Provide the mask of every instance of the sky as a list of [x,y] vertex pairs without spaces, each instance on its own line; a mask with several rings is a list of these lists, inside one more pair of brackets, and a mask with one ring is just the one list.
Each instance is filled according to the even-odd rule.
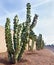
[[54,44],[54,29],[53,31],[54,25],[54,0],[0,0],[0,24],[1,26],[5,26],[6,18],[9,17],[11,22],[11,29],[13,26],[13,20],[15,15],[17,14],[19,19],[19,23],[25,22],[26,18],[26,4],[29,3],[31,4],[31,18],[33,21],[34,14],[38,14],[39,18],[38,16],[37,24],[34,28],[33,31],[34,31],[36,35],[42,34],[43,38],[43,40],[44,40],[46,45],[49,44]]

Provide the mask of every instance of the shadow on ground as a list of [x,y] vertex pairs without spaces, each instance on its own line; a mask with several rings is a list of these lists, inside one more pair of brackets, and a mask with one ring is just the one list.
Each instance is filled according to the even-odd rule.
[[10,65],[10,64],[6,58],[0,58],[0,64],[3,65],[3,64],[6,65]]

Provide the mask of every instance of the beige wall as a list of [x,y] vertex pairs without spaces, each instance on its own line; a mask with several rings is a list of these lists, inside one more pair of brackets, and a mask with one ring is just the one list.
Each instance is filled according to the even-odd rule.
[[5,30],[1,25],[0,27],[0,54],[2,52],[6,52],[7,50],[5,42],[5,32],[4,34]]
[[[1,26],[0,26],[0,53],[5,52],[7,51],[7,48],[6,48],[6,43],[5,43],[5,28]],[[34,44],[34,49],[36,49],[36,45]],[[30,46],[32,42],[32,40],[30,40]],[[26,48],[28,50],[28,44]],[[13,35],[13,31],[11,31]],[[13,37],[13,36],[12,36]],[[35,42],[34,43],[35,43]]]

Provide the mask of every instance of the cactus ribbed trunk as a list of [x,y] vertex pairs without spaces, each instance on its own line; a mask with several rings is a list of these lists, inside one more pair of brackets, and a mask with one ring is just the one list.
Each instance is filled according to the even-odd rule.
[[12,45],[13,47],[12,43],[12,39],[10,26],[10,19],[8,18],[6,19],[5,28],[5,37],[7,49],[9,61],[12,62],[12,58],[14,58],[12,56],[14,52],[13,48]]
[[17,38],[18,26],[18,17],[17,14],[14,18],[14,31],[13,36],[14,46],[14,50],[18,49],[17,48]]
[[18,17],[17,14],[14,18],[14,32],[13,36],[14,46],[14,52],[13,59],[15,64],[17,61],[18,56],[20,51],[20,47],[19,36],[19,32],[18,28],[19,30],[18,26],[19,28],[18,23],[19,19],[18,21]]

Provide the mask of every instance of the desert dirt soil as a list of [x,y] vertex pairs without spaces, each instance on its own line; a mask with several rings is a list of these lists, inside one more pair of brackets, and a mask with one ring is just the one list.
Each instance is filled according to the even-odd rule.
[[0,53],[0,65],[54,65],[54,53],[51,51],[47,49],[42,49],[44,50],[36,51],[38,50],[32,51],[25,51],[25,53],[24,53],[22,58],[21,61],[17,62],[19,63],[14,64],[10,64],[8,61],[7,52],[3,53]]

